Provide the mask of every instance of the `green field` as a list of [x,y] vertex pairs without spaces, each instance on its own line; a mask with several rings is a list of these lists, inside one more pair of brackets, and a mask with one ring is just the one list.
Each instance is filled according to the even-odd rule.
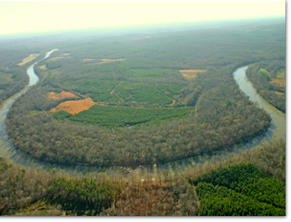
[[[154,106],[171,104],[175,96],[179,96],[182,90],[187,86],[187,82],[176,69],[136,69],[124,68],[123,64],[114,64],[113,67],[106,67],[110,64],[98,64],[100,65],[91,66],[87,73],[82,76],[76,76],[72,79],[67,79],[61,83],[61,87],[71,91],[75,91],[82,95],[90,96],[95,102],[103,102],[113,104],[133,105],[135,106],[139,105]],[[56,76],[56,78],[61,78],[60,76]]]
[[57,119],[67,119],[78,122],[86,124],[90,124],[97,125],[103,127],[113,128],[117,127],[132,126],[140,124],[152,125],[153,124],[158,124],[162,121],[177,119],[188,116],[193,109],[194,108],[189,107],[183,108],[140,108],[124,107],[120,107],[100,106],[96,105],[88,110],[79,113],[75,115],[72,115],[64,111],[60,111],[52,115]]
[[118,81],[112,80],[105,80],[99,79],[95,77],[96,78],[89,79],[73,80],[69,80],[63,83],[64,88],[69,90],[71,91],[75,91],[83,95],[89,96],[96,102],[103,102],[114,103],[118,102],[118,98],[115,96],[110,94],[111,90],[115,87],[116,84],[118,84]]

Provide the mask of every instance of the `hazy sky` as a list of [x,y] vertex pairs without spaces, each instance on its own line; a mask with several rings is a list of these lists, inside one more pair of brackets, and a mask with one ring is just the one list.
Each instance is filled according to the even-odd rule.
[[145,2],[137,1],[129,1],[125,2],[117,1],[113,2],[109,1],[82,2],[70,1],[57,2],[53,1],[47,2],[4,2],[0,0],[0,35],[21,33],[40,32],[58,30],[80,29],[94,27],[112,27],[126,25],[153,24],[158,24],[189,21],[203,21],[232,19],[253,18],[275,16],[284,16],[285,10],[285,1],[233,1],[175,1],[161,1],[157,2],[149,1]]

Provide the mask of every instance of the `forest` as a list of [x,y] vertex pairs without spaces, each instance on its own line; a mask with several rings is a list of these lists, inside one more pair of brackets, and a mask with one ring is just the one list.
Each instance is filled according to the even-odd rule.
[[[126,33],[106,36],[92,32],[85,35],[70,33],[58,36],[41,36],[31,42],[24,37],[22,41],[10,40],[0,40],[5,43],[0,46],[2,53],[0,63],[0,103],[23,88],[29,82],[25,71],[32,62],[38,61],[35,70],[40,79],[39,83],[18,99],[9,111],[5,124],[9,140],[17,152],[27,155],[38,163],[45,163],[45,167],[37,168],[19,165],[0,155],[0,215],[44,215],[155,216],[180,216],[261,215],[284,216],[286,203],[285,165],[286,160],[285,141],[274,141],[224,156],[214,154],[228,152],[266,134],[271,125],[271,117],[263,110],[258,108],[238,87],[232,73],[240,66],[249,65],[247,76],[261,95],[274,106],[285,113],[285,59],[286,55],[285,21],[278,19],[239,22],[206,28],[197,28],[173,31],[169,30]],[[184,166],[183,171],[171,167],[177,162],[202,157],[206,159]],[[71,168],[86,167],[99,170],[78,171],[73,173],[65,171],[66,167]],[[48,50],[59,48],[47,60],[40,60]],[[12,41],[15,49],[11,51],[8,46]],[[36,59],[28,60],[37,54]]]
[[7,56],[13,60],[18,58],[13,53],[7,55],[8,52],[4,52],[3,55],[1,52],[0,58],[1,62],[0,63],[0,104],[8,98],[21,90],[25,86],[28,81],[28,77],[27,77],[25,68],[9,63],[9,60],[1,57]]
[[39,168],[32,169],[11,163],[1,157],[0,162],[0,177],[1,181],[0,188],[0,215],[25,216],[69,216],[80,215],[121,216],[191,216],[206,215],[210,216],[231,215],[240,215],[263,216],[270,215],[281,216],[286,215],[285,208],[286,203],[285,196],[285,167],[286,161],[285,142],[279,141],[269,144],[265,144],[256,148],[239,152],[228,157],[212,158],[203,163],[188,167],[183,172],[173,171],[156,171],[143,174],[138,170],[127,173],[125,177],[120,174],[114,174],[108,175],[103,173],[93,176],[89,174],[73,176],[55,169],[46,170]]
[[253,83],[260,94],[264,98],[270,103],[278,109],[285,113],[286,109],[285,105],[286,95],[286,69],[284,60],[276,60],[272,61],[264,62],[257,63],[251,66],[248,70],[247,74],[249,78]]

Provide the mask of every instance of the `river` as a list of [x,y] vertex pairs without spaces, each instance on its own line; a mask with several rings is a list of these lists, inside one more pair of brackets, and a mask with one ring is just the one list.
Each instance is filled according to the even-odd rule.
[[[265,141],[270,141],[274,139],[285,139],[286,133],[285,126],[285,114],[280,111],[266,101],[258,94],[250,81],[248,81],[246,74],[247,66],[236,69],[233,73],[233,77],[241,91],[247,95],[251,101],[255,103],[260,108],[264,109],[271,117],[271,125],[267,132],[262,136],[257,137],[253,139],[248,143],[243,145],[238,145],[233,148],[232,151],[219,151],[214,154],[220,156],[225,156],[243,149],[249,149],[254,147]],[[92,167],[79,166],[75,167],[69,167],[57,166],[35,160],[29,155],[15,148],[12,143],[8,138],[6,131],[6,126],[5,121],[10,108],[16,100],[27,92],[30,88],[38,83],[39,79],[34,70],[34,66],[40,61],[38,61],[28,67],[27,74],[29,77],[29,83],[23,90],[6,100],[0,109],[0,150],[1,156],[11,160],[17,163],[31,167],[38,167],[40,166],[45,168],[52,167],[56,167],[60,169],[63,169],[69,172],[82,171],[80,172],[89,171],[99,171],[100,169]],[[177,170],[182,170],[189,165],[202,161],[206,157],[203,155],[198,157],[190,158],[161,165],[158,168],[162,170],[170,168],[174,168]],[[54,49],[46,53],[45,57],[41,61],[47,59],[54,52],[59,49]],[[151,166],[149,171],[153,170]],[[146,167],[143,169],[149,169]]]
[[259,108],[263,109],[267,112],[266,113],[270,115],[272,120],[271,123],[271,127],[270,129],[272,134],[271,139],[285,139],[286,135],[286,127],[285,114],[279,110],[269,103],[257,93],[256,89],[254,88],[252,84],[247,78],[246,74],[247,66],[245,66],[237,69],[236,70],[233,74],[234,79],[238,85],[241,91],[245,93],[253,103],[255,103]]
[[29,66],[27,70],[27,74],[29,78],[29,81],[27,85],[19,92],[7,99],[0,107],[0,156],[3,157],[7,158],[14,161],[14,162],[19,163],[25,165],[30,165],[34,166],[34,160],[30,157],[24,153],[20,151],[17,151],[9,139],[6,130],[6,125],[5,121],[8,113],[10,109],[15,102],[16,100],[29,91],[30,88],[38,83],[39,79],[34,70],[34,66],[39,62],[44,60],[50,57],[52,53],[58,50],[59,49],[53,49],[49,51],[48,51],[43,58],[39,61],[35,62],[31,65]]

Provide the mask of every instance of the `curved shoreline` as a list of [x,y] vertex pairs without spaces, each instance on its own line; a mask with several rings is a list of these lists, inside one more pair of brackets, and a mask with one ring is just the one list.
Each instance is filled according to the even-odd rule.
[[[55,49],[46,53],[45,57],[41,60],[30,65],[27,70],[27,74],[29,77],[29,82],[23,90],[8,99],[0,110],[0,145],[1,155],[5,151],[3,155],[17,163],[31,167],[40,167],[49,168],[53,167],[71,172],[108,171],[114,171],[115,169],[126,168],[117,166],[107,167],[99,167],[86,165],[68,166],[60,164],[46,162],[35,159],[31,156],[23,151],[19,150],[13,146],[12,142],[7,137],[5,119],[10,108],[17,99],[28,91],[30,87],[37,84],[39,80],[38,76],[34,73],[34,67],[37,63],[46,59],[57,49]],[[232,151],[213,151],[211,156],[226,156],[244,149],[250,149],[260,144],[264,141],[269,141],[274,138],[285,138],[285,115],[271,105],[260,96],[252,85],[248,80],[246,76],[246,70],[248,66],[244,66],[236,69],[232,74],[234,79],[240,90],[248,96],[250,100],[256,104],[260,108],[264,109],[272,118],[271,125],[265,134],[260,136],[257,136],[247,143],[242,145],[234,145]],[[203,162],[210,153],[207,153],[185,158],[180,160],[176,160],[161,164],[157,164],[159,169],[162,170],[172,168],[173,170],[173,164],[175,170],[182,170],[186,167],[194,163]],[[141,166],[142,169],[152,170],[152,166]],[[280,126],[282,126],[282,129],[280,133]]]
[[24,153],[22,153],[16,150],[12,143],[9,139],[6,130],[6,119],[9,111],[12,106],[17,100],[19,98],[27,92],[28,92],[30,88],[38,83],[39,79],[39,77],[35,74],[34,70],[34,66],[38,63],[50,57],[52,53],[58,50],[59,49],[53,49],[49,51],[45,54],[45,56],[40,60],[35,62],[28,67],[27,70],[26,74],[28,75],[29,79],[28,84],[21,90],[17,93],[10,97],[5,101],[4,102],[0,108],[0,146],[1,156],[3,156],[8,159],[10,159],[17,163],[19,163],[25,165],[30,165],[34,167],[36,166],[34,165],[33,164],[34,160],[30,157],[28,158],[24,157]]
[[286,133],[286,129],[285,131],[286,126],[285,119],[285,114],[272,105],[268,102],[261,96],[259,94],[256,90],[252,83],[248,80],[246,73],[248,66],[244,66],[237,69],[233,72],[233,76],[240,90],[249,97],[250,101],[251,101],[258,107],[262,109],[268,114],[271,116],[272,121],[271,121],[272,139],[285,139]]

